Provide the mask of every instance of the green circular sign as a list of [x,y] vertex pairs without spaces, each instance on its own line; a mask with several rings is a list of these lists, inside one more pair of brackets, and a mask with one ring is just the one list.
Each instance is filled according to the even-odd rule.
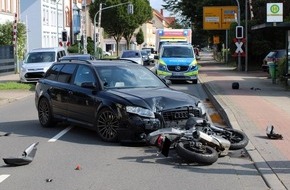
[[277,13],[279,12],[279,6],[277,5],[272,5],[270,8],[270,10],[271,12],[276,14]]

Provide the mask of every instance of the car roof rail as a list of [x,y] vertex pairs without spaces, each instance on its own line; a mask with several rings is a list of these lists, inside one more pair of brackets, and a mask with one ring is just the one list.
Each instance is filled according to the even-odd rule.
[[60,58],[59,62],[63,62],[66,61],[70,62],[74,61],[79,62],[84,62],[88,64],[91,64],[90,60],[84,60],[73,58],[69,59],[65,59],[61,60]]

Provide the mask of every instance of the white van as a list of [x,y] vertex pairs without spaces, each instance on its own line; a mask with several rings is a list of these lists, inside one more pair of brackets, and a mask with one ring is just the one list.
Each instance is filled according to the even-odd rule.
[[54,48],[39,48],[31,50],[25,57],[24,61],[21,63],[20,68],[20,81],[23,82],[37,82],[39,78],[42,78],[47,70],[51,65],[53,63],[59,61],[60,58],[66,55],[67,55],[67,51],[62,47],[56,47]]

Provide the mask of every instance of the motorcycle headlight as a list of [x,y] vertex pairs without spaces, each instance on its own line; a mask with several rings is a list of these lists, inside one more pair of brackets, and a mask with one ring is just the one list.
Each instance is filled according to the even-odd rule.
[[127,105],[126,110],[128,113],[132,113],[140,116],[152,118],[155,118],[154,112],[153,112],[150,110],[139,107],[128,106]]

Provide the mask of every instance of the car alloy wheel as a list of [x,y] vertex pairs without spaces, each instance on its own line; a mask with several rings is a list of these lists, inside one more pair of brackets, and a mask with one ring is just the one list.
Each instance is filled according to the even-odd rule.
[[52,114],[50,106],[48,100],[46,98],[42,98],[39,102],[38,109],[38,115],[40,124],[44,127],[49,127],[54,123]]
[[99,136],[103,141],[110,142],[116,142],[117,140],[117,128],[119,128],[119,123],[116,116],[110,109],[106,108],[100,111],[97,118],[97,124],[96,122],[97,127],[97,131]]

